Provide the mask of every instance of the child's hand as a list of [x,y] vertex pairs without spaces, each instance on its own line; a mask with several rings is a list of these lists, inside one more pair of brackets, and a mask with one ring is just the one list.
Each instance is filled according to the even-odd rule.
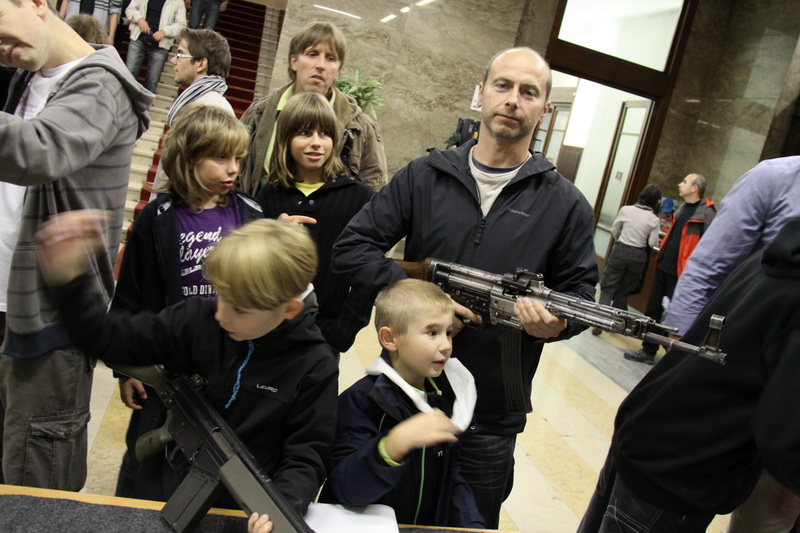
[[277,219],[283,222],[299,224],[316,224],[317,222],[315,218],[299,215],[289,215],[286,213],[281,213]]
[[89,256],[104,248],[103,237],[106,233],[110,214],[102,210],[79,210],[56,215],[42,225],[36,236],[39,246],[38,253],[40,269],[46,281],[52,285],[66,284],[86,271]]
[[270,533],[273,528],[273,524],[269,520],[268,514],[258,515],[257,513],[253,513],[250,517],[248,521],[248,533]]
[[464,321],[465,319],[477,325],[482,323],[482,317],[466,307],[458,303],[453,300],[454,315],[453,328],[453,336],[459,333],[465,325]]
[[419,413],[398,424],[388,434],[385,442],[386,450],[391,459],[397,462],[402,462],[411,451],[427,446],[448,442],[455,442],[459,439],[455,436],[462,431],[439,409],[426,413]]
[[141,410],[142,406],[135,399],[134,393],[143,400],[147,398],[147,394],[141,381],[128,377],[119,377],[120,400],[129,408],[135,410]]

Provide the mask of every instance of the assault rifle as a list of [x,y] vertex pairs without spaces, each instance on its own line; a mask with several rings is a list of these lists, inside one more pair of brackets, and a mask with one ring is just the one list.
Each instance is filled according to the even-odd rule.
[[304,520],[288,503],[248,450],[198,388],[200,378],[195,379],[183,374],[171,374],[159,366],[136,367],[113,365],[114,370],[152,386],[169,411],[166,427],[146,433],[137,440],[136,455],[140,461],[161,450],[172,439],[191,466],[185,478],[163,507],[160,513],[176,532],[191,531],[207,512],[224,486],[248,516],[254,512],[268,515],[274,526],[275,533],[313,533]]
[[633,313],[553,291],[544,285],[543,276],[520,269],[503,276],[454,263],[429,258],[419,262],[396,261],[409,276],[435,283],[460,304],[468,308],[492,324],[504,326],[503,341],[503,369],[508,405],[512,412],[526,412],[530,410],[530,400],[522,383],[519,332],[514,338],[508,335],[509,330],[522,330],[514,311],[517,298],[525,297],[541,302],[550,313],[573,322],[664,346],[668,349],[675,348],[705,358],[718,364],[725,364],[726,355],[718,348],[725,317],[715,315],[711,317],[708,333],[702,346],[696,346],[666,336],[678,330],[661,324],[644,315]]

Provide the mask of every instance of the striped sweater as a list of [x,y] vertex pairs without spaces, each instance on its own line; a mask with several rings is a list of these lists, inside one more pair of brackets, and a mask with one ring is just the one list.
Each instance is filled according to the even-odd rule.
[[[150,120],[147,111],[154,97],[129,74],[114,47],[102,46],[80,62],[53,87],[45,106],[35,119],[23,120],[11,114],[0,113],[0,180],[27,187],[20,232],[13,258],[9,282],[6,343],[2,353],[15,357],[35,357],[69,343],[58,322],[58,314],[48,295],[36,265],[35,234],[40,224],[55,214],[78,209],[103,209],[111,212],[111,219],[106,237],[106,252],[99,255],[92,265],[92,285],[102,301],[110,301],[114,284],[113,270],[117,254],[134,143],[148,127]],[[10,97],[5,109],[13,113],[32,74],[20,70],[12,81]]]

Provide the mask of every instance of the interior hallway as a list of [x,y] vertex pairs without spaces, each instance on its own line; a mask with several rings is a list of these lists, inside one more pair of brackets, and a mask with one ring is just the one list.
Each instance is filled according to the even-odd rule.
[[[528,415],[527,429],[518,437],[516,453],[516,478],[513,492],[505,504],[500,526],[502,530],[542,533],[565,533],[575,531],[590,498],[609,445],[616,409],[627,393],[651,367],[622,358],[622,348],[637,347],[638,341],[606,333],[596,338],[586,331],[573,339],[547,345],[533,385],[534,412]],[[92,418],[90,424],[89,476],[83,492],[112,495],[124,447],[124,437],[130,412],[119,400],[116,382],[107,368],[100,364],[97,369],[92,400]],[[371,326],[362,330],[353,348],[342,355],[340,366],[340,391],[364,375],[362,370],[377,357],[379,351],[375,331]],[[708,532],[724,533],[729,517],[716,517]]]

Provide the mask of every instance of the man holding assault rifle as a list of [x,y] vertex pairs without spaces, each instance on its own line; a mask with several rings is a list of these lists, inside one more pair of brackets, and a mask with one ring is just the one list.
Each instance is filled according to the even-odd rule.
[[[346,275],[351,285],[369,288],[373,293],[408,274],[383,255],[405,236],[405,261],[419,261],[431,257],[495,273],[513,272],[518,268],[542,274],[544,285],[562,294],[593,301],[598,277],[593,240],[593,210],[581,193],[540,154],[529,150],[534,129],[548,112],[551,75],[547,62],[530,48],[515,48],[498,53],[490,62],[480,87],[479,103],[483,111],[478,143],[471,141],[454,150],[434,151],[403,168],[353,219],[334,247],[333,270]],[[465,328],[454,338],[454,355],[475,375],[478,397],[473,426],[462,436],[461,472],[472,488],[487,527],[497,528],[500,507],[513,486],[513,455],[516,435],[523,431],[530,406],[531,384],[545,341],[567,339],[586,327],[550,313],[541,302],[521,297],[513,307],[522,329],[512,331],[488,324]],[[481,323],[479,315],[456,303],[456,313],[471,322]]]

